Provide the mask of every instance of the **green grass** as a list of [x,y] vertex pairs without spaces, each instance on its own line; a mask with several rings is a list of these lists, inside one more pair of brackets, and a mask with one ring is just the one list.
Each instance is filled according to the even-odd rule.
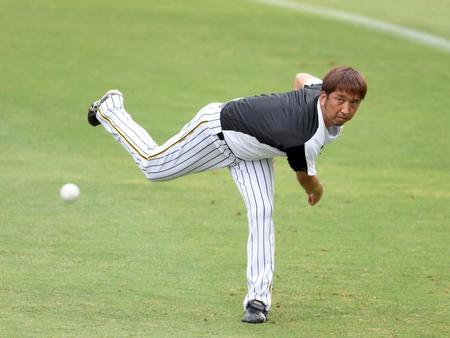
[[[450,330],[450,271],[449,267],[450,143],[448,138],[450,77],[447,53],[369,30],[269,6],[257,6],[252,1],[223,0],[115,1],[3,1],[0,19],[0,155],[0,337],[59,336],[252,337],[447,337]],[[304,71],[322,76],[331,65],[348,63],[363,71],[369,83],[369,94],[356,118],[345,129],[341,139],[324,150],[318,162],[319,175],[326,188],[322,203],[311,209],[284,158],[277,159],[275,214],[277,245],[273,309],[268,324],[253,326],[240,324],[241,304],[245,289],[245,261],[247,229],[244,206],[226,169],[157,184],[148,184],[127,155],[103,130],[87,126],[85,112],[91,101],[115,86],[124,92],[128,110],[160,143],[173,134],[204,104],[257,93],[290,90],[294,73]],[[82,196],[75,204],[64,204],[58,197],[59,187],[70,180],[80,185]],[[414,3],[414,20],[428,27],[429,17],[420,15],[420,3]],[[437,0],[427,3],[427,8],[437,8],[443,17],[449,17],[449,9]],[[392,12],[380,10],[376,18],[392,20]],[[448,32],[450,25],[442,23],[434,32]]]
[[411,28],[442,36],[450,39],[450,31],[448,23],[448,2],[445,0],[434,0],[431,2],[416,0],[400,1],[380,0],[376,1],[334,0],[293,0],[301,3],[339,10],[351,12],[355,14],[363,15],[374,19],[378,19]]

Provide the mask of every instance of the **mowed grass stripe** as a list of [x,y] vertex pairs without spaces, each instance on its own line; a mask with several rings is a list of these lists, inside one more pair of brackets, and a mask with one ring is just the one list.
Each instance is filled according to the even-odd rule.
[[262,3],[269,4],[294,10],[325,17],[354,24],[404,38],[426,45],[440,49],[446,52],[450,52],[450,40],[445,38],[424,32],[386,22],[355,14],[322,7],[309,5],[286,0],[253,0]]

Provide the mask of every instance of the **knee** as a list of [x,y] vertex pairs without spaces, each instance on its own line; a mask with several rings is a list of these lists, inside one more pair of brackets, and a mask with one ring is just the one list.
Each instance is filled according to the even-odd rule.
[[146,178],[147,179],[152,182],[155,182],[164,181],[164,178],[160,177],[160,175],[154,173],[150,173],[144,170],[141,170]]
[[251,206],[250,207],[248,211],[249,211],[249,216],[253,218],[254,216],[258,219],[272,219],[273,211],[273,203],[266,201],[263,200]]
[[153,171],[149,171],[144,168],[140,168],[142,172],[146,178],[147,179],[152,182],[158,182],[171,180],[174,177],[169,176],[165,173],[157,172]]
[[138,167],[142,173],[145,177],[147,179],[150,181],[155,182],[159,180],[158,177],[158,173],[150,171],[149,168],[147,161],[141,161],[138,163]]

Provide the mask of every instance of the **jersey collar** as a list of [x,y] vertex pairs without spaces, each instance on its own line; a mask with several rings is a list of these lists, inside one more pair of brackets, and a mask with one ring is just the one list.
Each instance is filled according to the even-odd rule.
[[317,103],[317,108],[319,123],[319,128],[323,128],[325,132],[326,139],[326,143],[330,142],[336,139],[340,134],[343,127],[344,126],[333,125],[327,128],[325,125],[324,119],[320,104],[320,100],[318,100]]

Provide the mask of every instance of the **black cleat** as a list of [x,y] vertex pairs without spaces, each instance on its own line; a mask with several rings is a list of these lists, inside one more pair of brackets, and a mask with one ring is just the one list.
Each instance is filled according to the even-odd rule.
[[265,305],[261,301],[255,300],[249,300],[244,315],[244,316],[241,321],[243,322],[255,324],[258,323],[264,323],[267,319],[268,312],[265,309]]
[[87,118],[89,123],[93,126],[97,126],[101,123],[97,120],[96,114],[101,104],[109,97],[113,95],[118,95],[121,97],[123,96],[121,92],[117,90],[110,90],[100,99],[93,102],[89,108],[88,110],[88,114]]
[[88,122],[93,126],[97,126],[101,123],[97,120],[96,113],[100,105],[100,100],[97,100],[92,103],[88,110]]

